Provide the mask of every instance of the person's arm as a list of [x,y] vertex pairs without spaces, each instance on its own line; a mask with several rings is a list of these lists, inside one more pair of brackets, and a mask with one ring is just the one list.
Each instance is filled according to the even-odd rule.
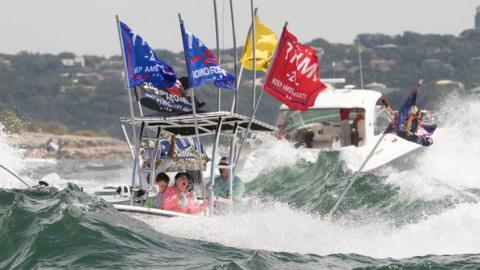
[[206,200],[201,204],[197,204],[191,195],[192,194],[188,194],[187,203],[187,213],[192,214],[196,214],[200,213],[205,210],[208,206],[208,200]]

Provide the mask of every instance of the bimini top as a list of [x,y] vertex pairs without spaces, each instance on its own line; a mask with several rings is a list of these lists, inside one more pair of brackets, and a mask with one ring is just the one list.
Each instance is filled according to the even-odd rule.
[[[120,121],[125,124],[144,124],[151,127],[161,127],[164,131],[183,136],[190,136],[195,135],[195,119],[191,113],[187,115],[180,115],[161,117],[163,116],[149,116],[129,118],[125,117],[120,118]],[[215,134],[220,117],[223,119],[222,128],[222,133],[233,132],[235,125],[238,125],[238,131],[246,130],[249,122],[250,118],[246,116],[234,113],[223,111],[217,112],[196,113],[196,121],[200,135],[208,135]],[[258,120],[253,120],[250,131],[265,132],[272,132],[275,128],[271,125]]]
[[[321,109],[344,108],[373,108],[379,99],[383,95],[379,92],[370,90],[350,89],[336,89],[328,85],[328,88],[321,92],[317,97],[314,106],[310,107],[310,109]],[[280,110],[288,110],[288,106],[282,105]]]

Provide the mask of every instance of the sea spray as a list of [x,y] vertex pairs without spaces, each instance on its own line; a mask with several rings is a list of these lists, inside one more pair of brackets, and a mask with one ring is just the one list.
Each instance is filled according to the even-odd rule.
[[[25,168],[25,164],[22,158],[24,152],[11,146],[7,143],[7,135],[4,133],[3,126],[0,126],[0,164],[9,170],[18,175]],[[25,185],[5,170],[0,167],[0,188],[25,188]],[[28,179],[25,179],[30,185],[34,183]]]
[[[346,170],[339,152],[321,152],[313,163],[297,158],[294,163],[277,164],[276,168],[266,166],[264,171],[248,184],[250,194],[264,200],[261,207],[251,209],[245,213],[193,220],[175,219],[164,221],[152,219],[145,221],[155,229],[178,237],[211,241],[234,247],[290,252],[311,253],[322,255],[355,253],[380,258],[390,257],[401,258],[431,254],[457,254],[478,253],[480,249],[480,230],[477,225],[480,221],[480,209],[477,203],[479,199],[476,190],[480,185],[477,179],[480,129],[472,126],[479,122],[480,103],[475,99],[452,98],[447,102],[446,111],[439,115],[440,127],[434,138],[434,145],[415,155],[417,162],[410,170],[400,171],[390,168],[385,169],[380,173],[362,173],[332,220],[324,216],[354,175]],[[275,150],[275,160],[288,160],[290,151]],[[255,162],[268,164],[270,159],[262,160],[260,154]],[[282,149],[270,144],[271,149]],[[280,146],[281,142],[271,142]]]

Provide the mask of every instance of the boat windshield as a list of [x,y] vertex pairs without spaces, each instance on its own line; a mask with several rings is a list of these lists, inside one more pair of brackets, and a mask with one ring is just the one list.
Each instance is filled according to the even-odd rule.
[[393,118],[393,115],[388,111],[384,108],[377,106],[375,109],[375,114],[374,131],[374,135],[378,135],[380,134],[386,129]]
[[363,108],[330,108],[326,109],[311,109],[303,112],[287,110],[282,111],[277,122],[278,133],[277,137],[292,140],[298,146],[304,146],[308,148],[330,148],[338,146],[342,147],[352,145],[359,146],[363,145],[363,140],[365,137],[365,123],[364,119],[365,111]]
[[289,133],[296,130],[300,127],[310,124],[314,123],[329,122],[340,121],[340,115],[338,109],[321,109],[319,110],[311,110],[300,112],[302,111],[283,111],[282,114],[284,114],[284,120],[283,124],[286,132]]

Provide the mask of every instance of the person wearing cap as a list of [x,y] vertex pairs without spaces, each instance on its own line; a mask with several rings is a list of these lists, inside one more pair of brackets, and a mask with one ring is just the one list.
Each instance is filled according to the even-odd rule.
[[[219,168],[220,175],[214,178],[214,196],[225,199],[229,198],[229,168]],[[236,202],[241,202],[242,199],[245,192],[245,185],[242,180],[237,176],[233,176],[233,201]],[[227,157],[222,157],[218,165],[230,165],[229,158]],[[207,186],[211,186],[210,182]]]
[[166,189],[163,196],[163,209],[166,210],[184,213],[191,214],[197,214],[202,212],[208,205],[208,201],[206,201],[202,204],[196,204],[195,200],[191,194],[187,189],[188,181],[188,174],[184,172],[180,172],[175,175],[175,182],[174,186],[168,187]]

